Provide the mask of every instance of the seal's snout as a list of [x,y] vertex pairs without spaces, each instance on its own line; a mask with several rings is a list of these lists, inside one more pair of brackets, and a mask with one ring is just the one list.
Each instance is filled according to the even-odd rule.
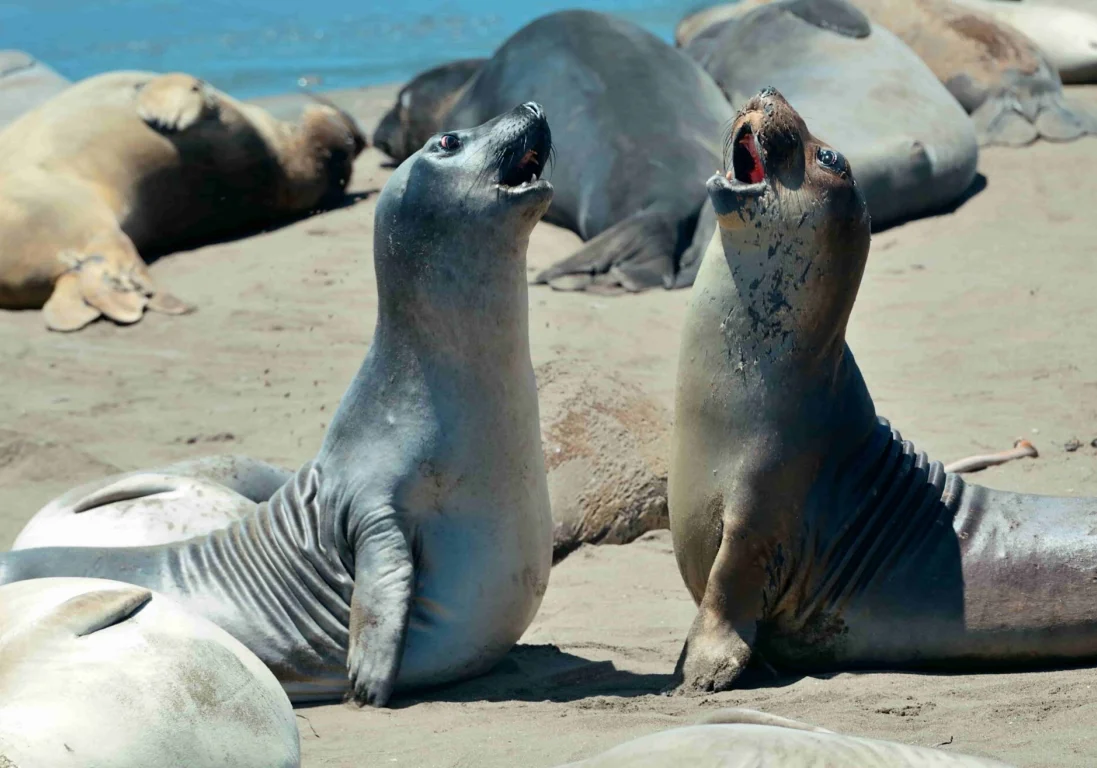
[[522,107],[530,111],[536,119],[545,120],[546,118],[544,110],[540,104],[531,101],[523,104]]
[[511,137],[500,154],[498,186],[511,192],[548,184],[541,179],[552,151],[551,132],[542,107],[534,102],[528,102],[516,108],[511,114],[505,129]]

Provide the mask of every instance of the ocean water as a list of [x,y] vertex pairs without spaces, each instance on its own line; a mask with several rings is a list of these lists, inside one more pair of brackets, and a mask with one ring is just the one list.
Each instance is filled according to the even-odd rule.
[[243,98],[280,94],[297,89],[302,78],[312,86],[324,90],[403,81],[431,66],[458,58],[488,55],[511,34],[532,19],[552,11],[581,7],[622,15],[671,42],[675,24],[689,11],[713,3],[700,0],[589,0],[583,7],[564,0],[393,0],[15,0],[0,0],[0,48],[23,49],[73,80],[116,69],[184,71],[203,78],[232,95]]

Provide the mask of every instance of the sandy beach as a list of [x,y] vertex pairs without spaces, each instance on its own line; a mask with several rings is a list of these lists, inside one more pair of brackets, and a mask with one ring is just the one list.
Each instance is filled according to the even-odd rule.
[[[200,309],[184,318],[150,314],[131,328],[100,322],[72,336],[46,332],[39,312],[0,312],[0,549],[8,546],[27,519],[52,496],[95,477],[212,453],[244,453],[292,468],[313,456],[334,409],[370,343],[376,307],[372,247],[374,203],[390,172],[382,155],[371,148],[357,161],[351,205],[263,234],[164,257],[151,266],[155,281]],[[996,757],[1019,766],[1090,766],[1097,763],[1097,668],[995,675],[843,674],[776,680],[762,687],[699,698],[662,697],[695,609],[674,563],[670,535],[660,530],[626,546],[582,547],[557,566],[538,617],[522,642],[492,674],[467,683],[395,699],[391,709],[372,711],[338,704],[298,709],[305,766],[551,766],[587,756],[627,739],[690,721],[719,706],[749,706],[849,733]],[[985,151],[979,162],[987,186],[955,212],[906,224],[876,235],[852,321],[848,339],[882,416],[940,461],[1009,448],[1019,436],[1033,441],[1041,456],[972,475],[970,480],[996,488],[1060,495],[1097,495],[1097,302],[1094,276],[1097,139]],[[575,365],[632,383],[672,410],[679,337],[688,291],[613,297],[558,293],[537,285],[529,290],[533,361],[540,375],[550,365]],[[542,223],[535,231],[528,256],[532,274],[580,245],[575,235]],[[371,132],[397,88],[380,87],[333,95]],[[1069,89],[1071,96],[1097,110],[1097,87]]]

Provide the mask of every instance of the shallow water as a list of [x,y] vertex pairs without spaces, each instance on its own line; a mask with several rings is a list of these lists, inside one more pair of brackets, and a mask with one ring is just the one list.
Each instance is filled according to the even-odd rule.
[[[457,58],[489,55],[495,47],[527,22],[548,12],[580,6],[567,0],[541,0],[523,3],[518,0],[374,0],[370,2],[265,0],[0,0],[0,48],[22,48],[73,80],[117,68],[189,72],[240,98],[278,94],[296,89],[303,77],[310,86],[332,89],[401,81],[428,67]],[[709,3],[697,0],[594,0],[582,7],[623,15],[670,42],[675,24],[689,10]]]

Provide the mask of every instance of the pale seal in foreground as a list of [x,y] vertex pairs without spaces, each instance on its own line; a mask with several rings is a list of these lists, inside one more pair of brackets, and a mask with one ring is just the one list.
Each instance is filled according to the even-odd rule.
[[705,29],[684,48],[718,82],[734,104],[741,104],[763,87],[774,86],[785,94],[824,141],[841,142],[870,208],[873,226],[879,228],[938,211],[959,200],[970,188],[977,172],[978,148],[973,122],[929,68],[909,47],[844,0],[779,0]]
[[121,323],[139,321],[145,309],[181,314],[189,307],[154,286],[142,257],[207,243],[214,239],[248,232],[340,202],[351,175],[353,160],[366,144],[351,117],[324,104],[308,108],[297,126],[275,120],[262,109],[235,101],[190,75],[115,72],[83,80],[9,125],[0,135],[0,309],[43,308],[47,326],[55,330],[75,331],[102,315]]
[[768,89],[748,102],[730,130],[726,162],[731,178],[718,174],[707,183],[720,225],[723,257],[709,250],[691,296],[681,350],[669,485],[670,522],[679,569],[699,609],[675,672],[682,692],[729,689],[754,656],[778,670],[938,668],[965,672],[1097,659],[1097,500],[1016,494],[970,485],[920,454],[879,418],[844,336],[870,246],[867,206],[845,158],[816,138],[780,94]]
[[[719,147],[715,140],[734,114],[721,90],[690,58],[630,21],[594,11],[570,10],[546,15],[533,21],[506,40],[468,83],[460,83],[461,96],[447,115],[442,116],[435,130],[473,126],[520,100],[535,99],[555,116],[554,144],[559,152],[550,167],[556,196],[545,220],[576,232],[586,243],[573,255],[536,276],[534,281],[567,290],[631,291],[688,286],[715,229],[714,216],[698,216],[706,201],[699,185],[719,163]],[[431,98],[418,99],[416,88],[403,91],[410,99],[403,122],[428,123],[439,95],[437,85],[430,86]],[[386,138],[389,145],[407,143]]]
[[841,735],[803,723],[751,710],[725,709],[714,713],[697,724],[675,728],[630,741],[590,758],[568,764],[559,768],[677,768],[684,765],[693,768],[758,768],[763,765],[784,768],[944,768],[1009,768],[1006,764],[993,760],[962,755],[929,748],[872,739]]
[[24,52],[16,50],[0,50],[0,130],[22,114],[54,97],[69,86],[70,82],[52,69]]
[[[1069,141],[1097,131],[1097,119],[1082,108],[1067,102],[1058,73],[1036,44],[1014,28],[976,10],[960,7],[950,0],[851,0],[851,4],[908,45],[926,64],[973,118],[980,145],[1024,146],[1041,137],[1055,141]],[[747,0],[736,4],[707,9],[684,19],[679,26],[677,38],[687,41],[718,21],[738,15],[771,0]]]
[[1092,0],[953,0],[963,6],[989,13],[999,20],[1015,27],[1036,43],[1056,67],[1063,83],[1097,83],[1097,4]]
[[294,701],[336,699],[351,689],[356,702],[384,705],[393,689],[439,684],[476,675],[489,669],[512,647],[532,621],[546,588],[551,565],[552,527],[539,430],[537,394],[529,347],[525,255],[530,233],[551,202],[552,187],[538,177],[551,147],[550,129],[538,104],[525,104],[478,128],[437,136],[393,173],[377,203],[374,246],[379,313],[370,352],[342,401],[315,459],[304,464],[284,487],[242,521],[207,536],[157,547],[24,549],[0,555],[0,584],[54,574],[111,577],[156,589],[232,633],[271,667]]
[[73,768],[224,768],[298,768],[300,761],[298,728],[291,705],[277,680],[255,655],[217,626],[183,609],[166,597],[132,585],[97,579],[46,578],[0,587],[0,767],[66,766]]

